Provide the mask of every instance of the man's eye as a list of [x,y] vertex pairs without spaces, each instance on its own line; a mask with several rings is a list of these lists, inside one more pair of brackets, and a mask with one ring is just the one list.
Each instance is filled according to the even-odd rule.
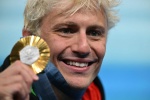
[[57,31],[65,34],[69,34],[73,33],[73,30],[70,28],[60,28],[62,29],[58,29]]
[[88,32],[87,30],[87,35],[92,36],[100,36],[104,34],[104,32],[100,30],[89,30]]

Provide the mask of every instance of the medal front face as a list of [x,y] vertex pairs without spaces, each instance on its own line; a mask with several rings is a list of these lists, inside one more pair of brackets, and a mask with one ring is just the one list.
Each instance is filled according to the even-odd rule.
[[33,73],[37,74],[43,71],[47,64],[50,58],[50,50],[46,42],[41,38],[37,36],[27,36],[22,38],[14,45],[14,46],[11,52],[10,57],[10,62],[12,63],[16,61],[16,60],[20,60],[23,63],[31,67],[31,69],[35,72]]

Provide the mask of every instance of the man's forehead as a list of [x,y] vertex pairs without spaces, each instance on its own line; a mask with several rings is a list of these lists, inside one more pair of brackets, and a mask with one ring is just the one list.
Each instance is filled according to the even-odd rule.
[[[55,5],[51,10],[50,12],[52,12],[56,14],[54,15],[61,16],[67,16],[65,17],[71,16],[77,12],[80,12],[84,14],[88,13],[87,14],[91,13],[95,15],[95,14],[99,13],[103,13],[104,12],[103,10],[105,9],[100,9],[102,8],[97,5],[99,4],[95,5],[90,5],[90,6],[87,4],[83,4],[82,6],[79,2],[78,4],[77,1],[81,1],[84,2],[81,0],[60,0],[60,2]],[[88,2],[92,4],[92,1]],[[87,7],[88,6],[90,7]]]
[[91,15],[98,16],[98,14],[101,14],[105,16],[104,11],[102,10],[93,10],[95,9],[91,10],[82,8],[74,12],[71,12],[67,9],[54,8],[56,9],[49,13],[49,14],[53,16],[54,17],[65,17],[66,18],[71,17],[78,13],[82,14],[83,15],[88,15],[86,16]]

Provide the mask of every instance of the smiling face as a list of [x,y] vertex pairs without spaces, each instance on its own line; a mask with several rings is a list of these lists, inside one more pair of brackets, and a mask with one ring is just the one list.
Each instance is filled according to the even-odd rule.
[[41,36],[48,44],[50,48],[51,58],[51,60],[55,65],[61,73],[65,79],[72,87],[79,88],[86,88],[94,79],[97,75],[99,71],[105,52],[106,45],[107,31],[107,22],[104,16],[102,11],[94,12],[89,11],[85,13],[81,11],[76,12],[76,13],[71,16],[66,16],[63,14],[58,10],[53,10],[53,12],[50,12],[47,16],[43,18],[41,26]]

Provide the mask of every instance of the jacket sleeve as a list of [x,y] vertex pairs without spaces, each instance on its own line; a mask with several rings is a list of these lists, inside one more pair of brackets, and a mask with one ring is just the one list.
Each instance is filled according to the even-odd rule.
[[9,56],[7,56],[7,57],[4,61],[0,68],[0,72],[4,71],[10,64]]

